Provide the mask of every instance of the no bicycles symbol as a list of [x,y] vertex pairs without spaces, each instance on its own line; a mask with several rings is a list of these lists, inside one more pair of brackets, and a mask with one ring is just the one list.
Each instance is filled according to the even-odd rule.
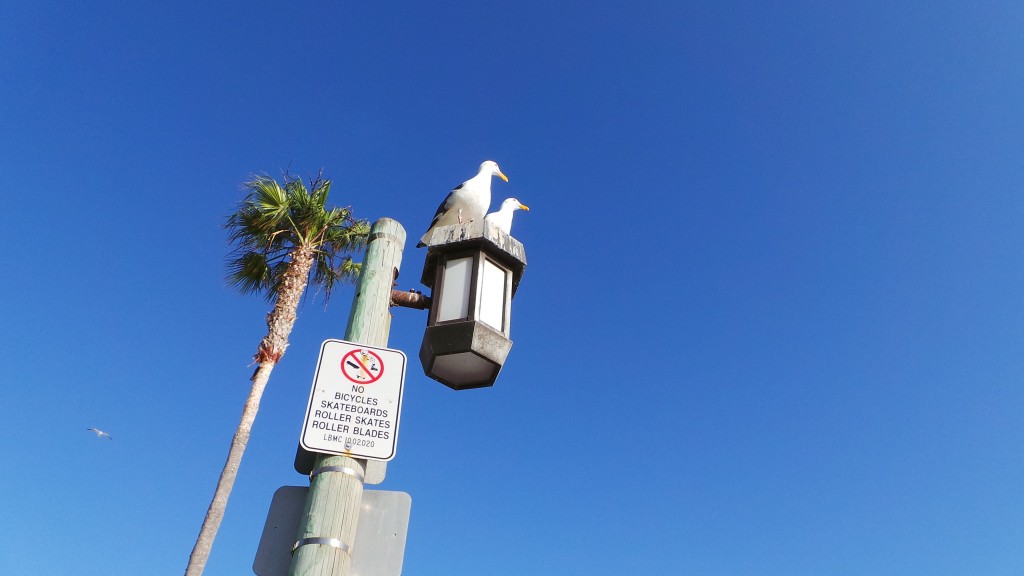
[[361,385],[372,384],[380,379],[384,371],[384,366],[381,357],[376,353],[367,349],[355,349],[345,354],[341,362],[342,373],[348,380]]

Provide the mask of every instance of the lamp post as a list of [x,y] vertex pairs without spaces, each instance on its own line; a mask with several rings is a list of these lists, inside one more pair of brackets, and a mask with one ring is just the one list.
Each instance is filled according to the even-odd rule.
[[493,385],[512,346],[510,336],[511,302],[526,266],[525,251],[521,243],[491,224],[481,221],[439,228],[431,236],[421,282],[433,289],[427,326],[419,354],[426,375],[456,390],[484,387]]
[[[347,576],[350,572],[352,547],[356,530],[368,461],[340,455],[317,454],[313,466],[308,494],[293,552],[290,576]],[[390,329],[390,294],[393,281],[400,267],[406,235],[404,228],[396,221],[382,217],[371,229],[364,262],[345,333],[346,340],[373,346],[386,346]]]

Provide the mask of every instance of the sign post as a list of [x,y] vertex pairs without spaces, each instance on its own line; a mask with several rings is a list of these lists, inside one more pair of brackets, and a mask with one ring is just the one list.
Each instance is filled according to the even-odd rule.
[[[310,477],[310,486],[298,527],[298,533],[292,548],[290,576],[350,576],[351,561],[363,490],[367,460],[342,454],[317,454]],[[405,231],[397,221],[385,217],[373,223],[345,335],[345,340],[376,349],[387,345],[390,323],[390,293],[401,263],[406,237]],[[361,373],[368,379],[373,372],[373,362],[365,361],[358,370],[351,367],[353,377]],[[385,374],[389,370],[387,358],[382,356]],[[378,384],[363,384],[368,389]]]
[[351,457],[387,461],[395,456],[406,362],[406,355],[398,350],[391,350],[338,340],[327,340],[322,345],[300,438],[300,446],[312,452],[343,455]]

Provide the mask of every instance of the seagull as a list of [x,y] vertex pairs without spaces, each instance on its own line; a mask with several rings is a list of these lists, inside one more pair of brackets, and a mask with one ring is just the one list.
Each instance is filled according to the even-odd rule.
[[498,176],[508,183],[508,179],[500,170],[496,162],[488,160],[480,164],[479,172],[472,178],[461,184],[452,190],[438,208],[428,229],[416,247],[422,247],[426,246],[434,229],[438,227],[473,221],[483,218],[490,205],[491,197],[490,185],[492,176]]
[[510,234],[510,230],[514,212],[519,209],[529,211],[529,207],[523,204],[517,198],[508,198],[503,201],[499,210],[485,216],[484,221],[492,224],[507,234]]
[[96,433],[97,437],[102,438],[111,439],[110,434],[106,432],[96,428],[87,428],[87,430]]

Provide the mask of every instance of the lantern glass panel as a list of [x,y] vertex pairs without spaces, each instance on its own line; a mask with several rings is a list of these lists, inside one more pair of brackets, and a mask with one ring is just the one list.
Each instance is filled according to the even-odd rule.
[[504,300],[506,283],[508,271],[485,258],[483,266],[478,294],[479,308],[477,319],[504,333]]
[[446,261],[444,270],[443,285],[440,296],[436,321],[440,322],[445,321],[467,318],[469,314],[469,306],[472,266],[472,257],[465,257]]

